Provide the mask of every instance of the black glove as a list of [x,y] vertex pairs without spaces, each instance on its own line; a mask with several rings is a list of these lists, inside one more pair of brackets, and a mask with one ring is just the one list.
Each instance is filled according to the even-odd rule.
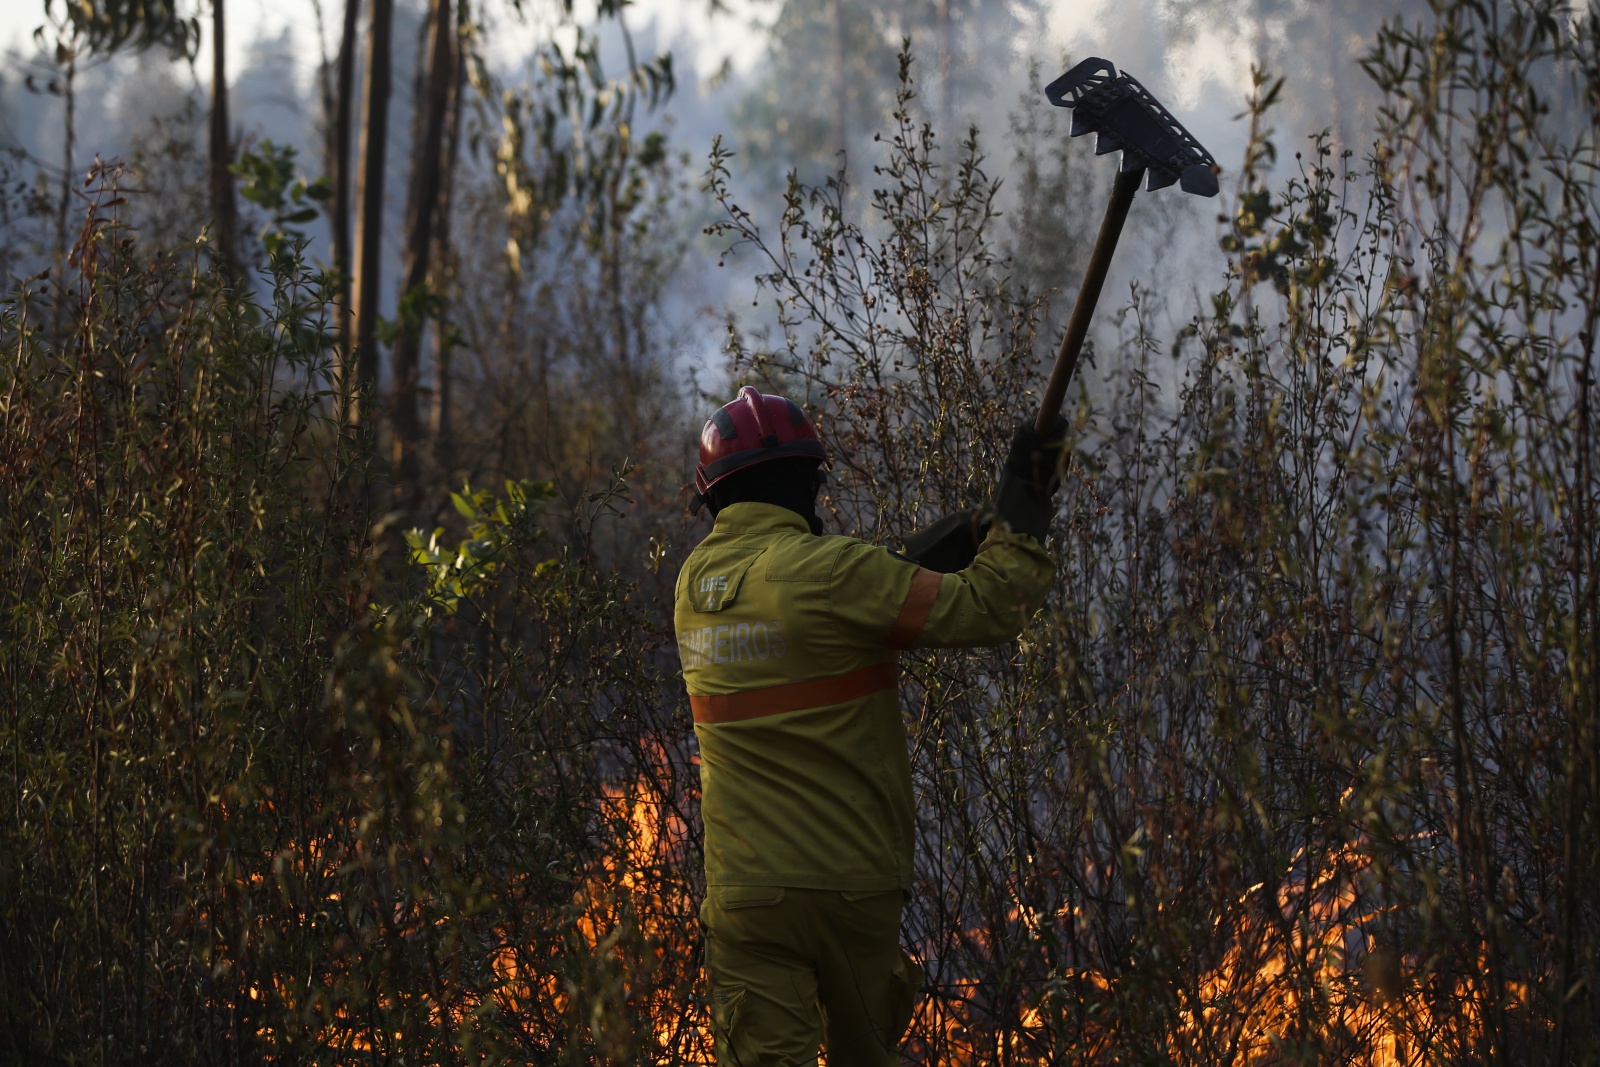
[[906,539],[904,556],[923,567],[941,573],[953,573],[964,569],[973,562],[980,544],[988,532],[989,524],[984,518],[984,509],[972,509],[947,516],[913,533]]
[[1030,535],[1041,542],[1045,540],[1052,514],[1051,499],[1059,483],[1060,466],[1065,446],[1066,421],[1058,417],[1050,434],[1040,435],[1031,422],[1021,425],[1014,435],[993,502],[993,511],[996,518],[1015,531]]

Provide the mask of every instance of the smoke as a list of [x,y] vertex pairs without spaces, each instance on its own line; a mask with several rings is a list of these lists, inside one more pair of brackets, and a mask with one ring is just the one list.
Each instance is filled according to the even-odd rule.
[[[644,57],[671,51],[678,89],[662,109],[639,117],[641,128],[663,131],[683,160],[682,261],[663,295],[661,322],[681,375],[720,390],[723,326],[729,308],[753,329],[762,325],[748,257],[718,271],[722,247],[700,233],[716,216],[700,191],[700,176],[714,140],[733,150],[734,185],[763,226],[776,226],[787,172],[818,182],[844,162],[862,212],[884,150],[873,137],[891,125],[897,49],[909,40],[919,95],[912,105],[947,151],[975,132],[990,176],[1002,182],[1002,208],[1019,221],[1028,215],[1021,193],[1051,183],[1039,169],[1061,165],[1074,173],[1048,212],[1054,228],[1036,238],[1092,237],[1115,166],[1084,137],[1062,151],[1065,123],[1034,118],[1031,143],[1017,143],[1018,117],[1029,114],[1030,68],[1045,81],[1088,54],[1104,57],[1139,78],[1212,153],[1222,167],[1222,195],[1206,202],[1173,188],[1138,197],[1102,300],[1096,333],[1105,348],[1136,288],[1166,335],[1188,320],[1223,281],[1217,216],[1230,217],[1248,130],[1243,117],[1253,64],[1287,78],[1274,116],[1280,176],[1313,132],[1329,129],[1335,145],[1359,154],[1370,138],[1377,95],[1358,62],[1382,20],[1423,18],[1426,0],[1359,0],[1338,6],[1301,0],[1138,0],[1062,5],[1035,0],[942,0],[937,5],[857,0],[773,0],[726,5],[727,12],[654,0],[629,9],[633,52]],[[315,92],[316,38],[309,8],[263,35],[233,34],[247,60],[237,67],[233,104],[237,130],[246,144],[263,138],[295,146],[308,173],[323,167]],[[153,53],[96,64],[79,75],[76,163],[128,155],[154,119],[203,104],[204,90],[195,69]],[[48,56],[11,52],[0,88],[0,139],[48,167],[62,158],[61,99],[23,88],[26,71],[46,80],[56,67]],[[1028,251],[1029,233],[1014,234],[1020,281],[1035,290],[1057,290],[1051,317],[1057,322],[1072,301],[1075,273],[1068,248],[1054,260]],[[419,6],[408,2],[397,12],[393,129],[400,145],[407,137]],[[509,85],[520,79],[537,28],[498,27],[490,58]],[[409,161],[397,150],[391,163],[391,239],[398,234]],[[628,49],[617,27],[602,33],[602,66],[610,73],[626,68]],[[313,258],[327,260],[321,233],[314,233]]]

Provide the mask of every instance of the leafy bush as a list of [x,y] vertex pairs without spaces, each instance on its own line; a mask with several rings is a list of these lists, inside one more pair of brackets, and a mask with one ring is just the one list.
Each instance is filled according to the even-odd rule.
[[697,866],[685,811],[670,836],[656,827],[687,793],[664,756],[684,739],[665,725],[675,704],[650,662],[659,637],[628,588],[567,548],[550,561],[537,554],[539,488],[513,484],[504,502],[471,489],[460,495],[466,540],[414,535],[422,570],[383,555],[394,539],[364,515],[371,443],[331,420],[323,280],[302,270],[291,242],[273,255],[274,287],[263,304],[221,286],[195,251],[145,264],[119,224],[115,171],[102,172],[90,223],[74,251],[71,294],[52,310],[39,289],[20,289],[6,306],[0,526],[14,554],[0,654],[0,740],[6,752],[0,838],[0,1058],[18,1062],[431,1062],[573,1059],[700,1040],[691,1024],[639,1037],[610,1020],[653,982],[688,998],[694,958],[651,954],[652,939],[679,935]]

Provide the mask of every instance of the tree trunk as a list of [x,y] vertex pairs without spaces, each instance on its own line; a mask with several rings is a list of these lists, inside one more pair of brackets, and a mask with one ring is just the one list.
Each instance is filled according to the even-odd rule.
[[63,147],[64,155],[56,222],[57,264],[55,274],[56,297],[55,304],[55,321],[58,328],[64,326],[66,309],[70,306],[67,298],[68,266],[72,251],[68,225],[72,189],[75,183],[76,168],[74,163],[76,90],[75,85],[77,50],[75,44],[69,54],[64,79],[64,128]]
[[230,275],[236,270],[237,226],[233,183],[226,69],[225,0],[213,0],[213,53],[209,139],[209,160],[211,205],[214,218],[217,258]]
[[419,110],[412,152],[413,163],[408,198],[399,326],[393,349],[390,413],[393,432],[392,456],[402,490],[414,485],[417,473],[417,444],[422,432],[417,403],[418,359],[424,314],[421,298],[426,293],[434,224],[440,199],[442,150],[454,68],[452,0],[431,0],[423,107]]
[[341,394],[350,387],[354,370],[351,360],[353,348],[351,284],[352,272],[351,241],[351,133],[360,0],[346,0],[339,53],[335,97],[331,110],[333,121],[329,150],[329,173],[333,184],[331,208],[332,251],[337,290],[338,335]]
[[846,133],[846,109],[848,80],[846,76],[846,35],[842,0],[830,0],[830,10],[834,40],[834,137],[836,154],[844,152]]
[[939,36],[939,55],[941,92],[940,103],[941,107],[939,135],[947,146],[954,147],[960,143],[960,135],[953,129],[953,87],[952,83],[953,33],[950,0],[938,0],[936,8],[937,27]]
[[359,180],[356,197],[358,208],[356,220],[356,262],[353,281],[356,379],[350,384],[356,393],[346,417],[358,424],[367,421],[363,407],[376,392],[379,360],[377,330],[388,108],[391,84],[391,42],[393,18],[393,0],[372,0],[368,28],[366,77],[364,81]]
[[[450,238],[454,183],[459,147],[465,73],[465,57],[459,46],[461,25],[467,17],[464,0],[458,15],[458,26],[453,36],[455,61],[449,86],[443,169],[436,218],[437,231],[436,246],[441,272],[447,277],[453,270],[453,251]],[[451,348],[442,322],[434,325],[434,388],[430,430],[433,443],[435,468],[446,473],[453,465],[451,411],[451,396],[453,381]]]

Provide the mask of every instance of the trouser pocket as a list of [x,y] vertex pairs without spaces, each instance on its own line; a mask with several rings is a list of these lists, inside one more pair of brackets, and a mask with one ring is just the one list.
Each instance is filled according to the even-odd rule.
[[706,926],[706,967],[710,993],[710,1012],[719,1067],[773,1067],[814,1061],[819,1041],[814,979],[794,940],[797,927],[789,907],[789,894],[783,887],[761,886],[710,886],[702,913]]
[[785,899],[785,891],[783,887],[763,886],[717,886],[712,889],[721,907],[728,910],[734,910],[743,908],[776,906]]
[[891,1045],[897,1045],[903,1038],[913,1016],[917,997],[925,981],[925,972],[907,955],[901,951],[897,962],[891,967],[888,985],[888,1032]]
[[717,1061],[719,1065],[730,1067],[742,1063],[738,1051],[743,1044],[743,1027],[745,1016],[746,989],[742,986],[728,986],[714,990],[712,995],[711,1014]]

